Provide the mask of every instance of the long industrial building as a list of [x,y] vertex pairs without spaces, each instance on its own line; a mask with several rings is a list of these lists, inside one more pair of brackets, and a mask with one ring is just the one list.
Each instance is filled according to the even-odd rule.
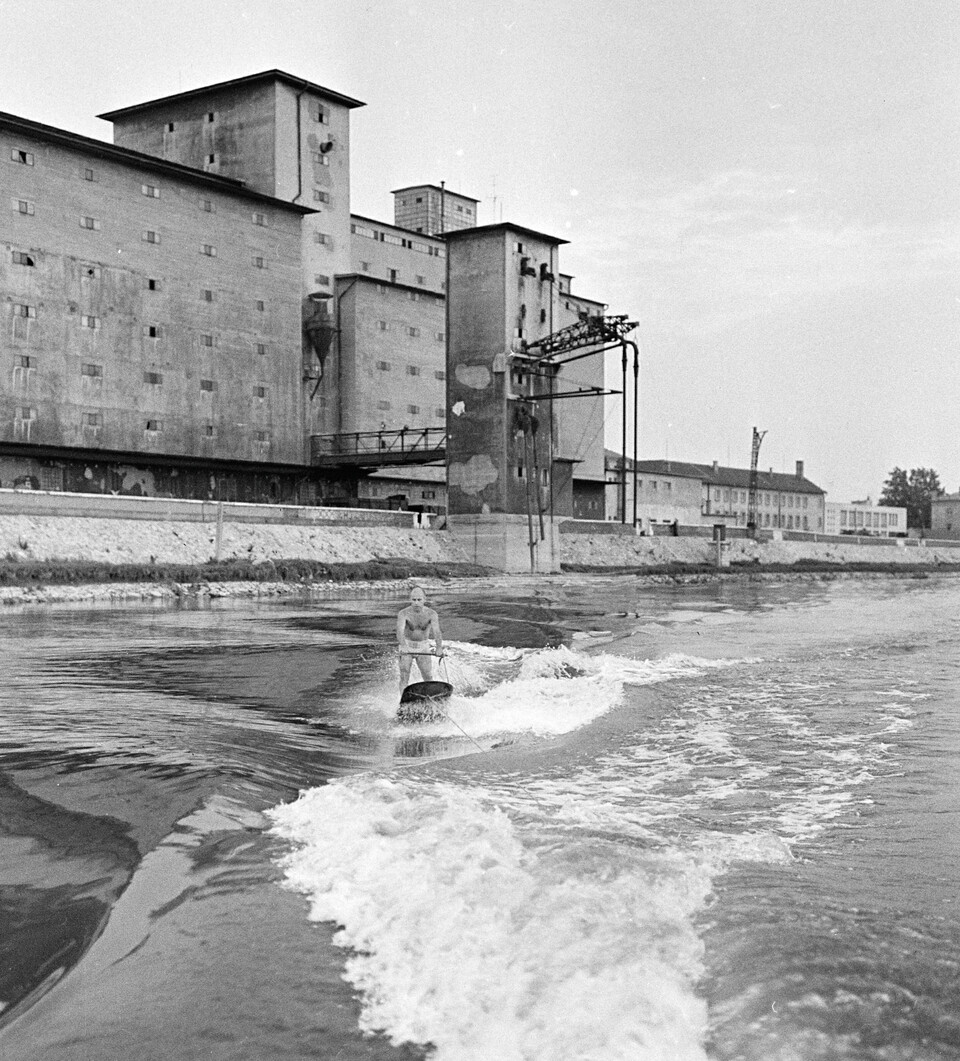
[[[449,332],[471,314],[448,320],[448,254],[451,239],[487,241],[475,199],[434,183],[395,189],[393,223],[356,215],[350,209],[350,118],[360,101],[275,69],[102,114],[114,127],[114,144],[0,113],[0,162],[6,201],[0,230],[4,368],[0,393],[0,486],[238,500],[399,504],[435,512],[445,510]],[[556,404],[555,466],[568,468],[569,489],[550,495],[556,514],[571,514],[576,495],[603,501],[603,364],[598,356],[565,369],[565,384],[584,398]],[[524,295],[524,254],[513,251],[519,283],[508,307],[483,305],[482,312],[508,313],[508,338],[521,343],[583,318],[602,315],[604,304],[577,296],[557,266],[536,277],[536,299]]]

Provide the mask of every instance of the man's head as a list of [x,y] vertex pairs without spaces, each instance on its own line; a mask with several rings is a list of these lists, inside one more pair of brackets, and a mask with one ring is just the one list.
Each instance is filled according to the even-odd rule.
[[419,587],[414,587],[410,594],[410,600],[413,605],[418,606],[423,606],[426,601],[425,591]]

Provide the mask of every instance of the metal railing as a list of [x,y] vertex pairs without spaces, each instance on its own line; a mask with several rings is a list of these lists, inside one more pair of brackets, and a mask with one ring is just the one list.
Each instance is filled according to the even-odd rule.
[[315,435],[311,436],[311,460],[313,464],[342,462],[371,464],[386,463],[414,463],[440,459],[444,456],[447,435],[444,428],[405,428],[397,429]]

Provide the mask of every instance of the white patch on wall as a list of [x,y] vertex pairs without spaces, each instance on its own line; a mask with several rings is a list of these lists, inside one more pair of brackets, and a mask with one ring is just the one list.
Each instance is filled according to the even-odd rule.
[[457,487],[466,494],[474,495],[479,493],[484,488],[496,482],[498,478],[498,471],[490,456],[486,454],[479,454],[471,457],[468,461],[451,463],[448,468],[448,488]]
[[465,411],[465,405],[463,401],[458,401],[452,406],[451,411],[454,415],[458,417],[463,415]]
[[479,390],[487,388],[491,382],[491,370],[485,366],[473,366],[458,364],[455,370],[455,379],[464,386]]

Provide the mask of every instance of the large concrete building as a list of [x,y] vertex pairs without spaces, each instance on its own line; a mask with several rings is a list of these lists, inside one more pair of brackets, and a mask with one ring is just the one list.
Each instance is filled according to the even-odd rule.
[[[116,142],[110,144],[0,114],[0,158],[8,200],[0,233],[5,369],[0,387],[0,485],[246,499],[350,499],[442,510],[446,501],[442,441],[447,419],[448,245],[477,229],[477,200],[433,183],[396,189],[392,224],[353,214],[350,207],[350,115],[361,102],[276,69],[106,112]],[[566,461],[568,484],[558,492],[551,466],[551,503],[570,507],[573,487],[603,498],[602,399],[593,394],[552,416],[551,462]],[[549,278],[537,277],[536,293],[524,272],[508,306],[485,303],[481,312],[496,312],[501,345],[558,329],[580,315],[602,312],[602,304],[576,297],[549,255]],[[597,358],[566,373],[602,385],[602,366]],[[424,439],[422,466],[389,460]],[[356,459],[373,446],[383,462]],[[453,328],[466,327],[469,318],[458,310]]]

